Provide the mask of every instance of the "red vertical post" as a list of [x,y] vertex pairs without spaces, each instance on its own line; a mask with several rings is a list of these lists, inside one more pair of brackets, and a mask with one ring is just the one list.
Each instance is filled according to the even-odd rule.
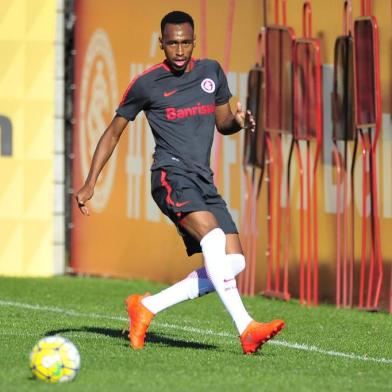
[[306,207],[306,211],[307,243],[307,273],[306,277],[307,287],[307,302],[309,305],[312,301],[312,243],[312,234],[313,236],[312,227],[312,208],[313,208],[311,200],[312,200],[311,183],[311,168],[310,143],[308,139],[306,142],[306,200],[307,204]]
[[274,217],[275,185],[275,176],[274,169],[275,167],[273,146],[271,140],[270,135],[266,133],[266,138],[268,157],[267,161],[268,183],[268,209],[267,216],[268,238],[268,245],[269,245],[267,250],[268,254],[267,259],[268,259],[267,282],[267,290],[272,292],[272,280],[274,264],[274,238],[275,240],[274,231]]
[[362,149],[362,165],[363,169],[362,178],[362,241],[361,262],[360,273],[359,296],[359,307],[362,308],[364,303],[364,289],[365,285],[366,263],[366,253],[367,245],[366,247],[367,239],[366,209],[367,187],[367,177],[366,172],[367,154],[367,150],[366,146],[362,132],[360,132],[360,138]]
[[[277,191],[276,202],[277,206],[276,211],[276,231],[277,235],[276,246],[276,260],[275,283],[275,291],[282,292],[281,285],[281,264],[280,266],[281,258],[281,240],[282,236],[281,219],[281,208],[280,204],[281,200],[282,172],[283,170],[282,159],[282,153],[281,136],[276,134],[275,142],[277,158],[276,157],[277,171]],[[284,280],[287,273],[283,269]]]
[[350,294],[351,292],[351,307],[353,304],[354,278],[354,273],[355,251],[355,235],[354,231],[355,225],[355,196],[354,177],[356,162],[356,155],[358,147],[358,136],[355,140],[353,154],[350,171],[350,191],[351,197],[350,220],[350,229],[351,227],[350,234],[351,234],[349,243],[350,249],[350,279],[351,289]]
[[299,259],[300,271],[300,303],[303,304],[305,303],[305,270],[304,249],[305,245],[304,243],[305,239],[304,216],[304,203],[303,199],[304,191],[304,171],[302,161],[300,148],[299,141],[295,141],[295,149],[298,167],[300,184],[300,215],[299,219],[300,233],[300,255]]
[[318,304],[318,289],[319,285],[318,274],[318,202],[317,171],[319,159],[321,151],[322,141],[322,94],[321,92],[322,86],[321,63],[320,48],[317,43],[315,46],[315,89],[316,95],[315,99],[316,117],[316,150],[314,159],[313,172],[313,220],[314,235],[313,246],[313,304],[317,306]]
[[286,206],[285,210],[286,216],[286,222],[284,244],[284,294],[286,298],[290,298],[288,285],[289,281],[289,261],[290,255],[291,233],[291,210],[290,206],[291,194],[290,190],[291,178],[290,173],[292,157],[294,149],[294,138],[292,138],[288,159],[287,166],[286,192]]
[[389,301],[389,313],[392,314],[392,265],[391,267],[390,282]]
[[341,244],[341,184],[341,170],[342,172],[340,155],[336,145],[334,144],[333,150],[334,158],[336,166],[337,178],[337,213],[337,222],[336,241],[337,245],[336,250],[336,306],[339,307],[341,306]]

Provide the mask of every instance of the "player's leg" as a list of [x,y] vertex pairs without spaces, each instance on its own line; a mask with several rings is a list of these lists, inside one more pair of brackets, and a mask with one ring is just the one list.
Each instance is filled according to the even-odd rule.
[[[146,332],[154,316],[158,313],[168,308],[184,301],[197,298],[215,291],[214,286],[207,274],[205,267],[201,267],[191,273],[184,279],[161,291],[156,294],[152,295],[147,294],[143,296],[136,294],[129,296],[126,301],[129,316],[133,323],[132,330],[129,334],[131,346],[136,349],[143,348]],[[235,276],[239,274],[245,267],[245,257],[241,254],[227,254],[226,261],[230,266]]]
[[[204,210],[204,200],[194,179],[190,178],[187,173],[181,173],[180,169],[173,170],[169,168],[153,171],[151,177],[152,182],[151,187],[153,199],[164,214],[170,218],[177,226],[183,214],[196,210]],[[126,300],[127,309],[130,320],[130,324],[129,335],[132,348],[142,348],[144,345],[145,334],[154,315],[165,308],[194,296],[194,284],[189,287],[195,280],[187,279],[185,283],[182,282],[170,288],[163,293],[152,296],[142,296],[137,294],[129,296]],[[197,246],[196,252],[200,252],[200,244],[196,241],[192,240]],[[193,239],[188,234],[185,239]],[[203,276],[203,271],[199,271],[202,278]]]
[[[261,330],[260,325],[252,320],[244,308],[236,287],[226,290],[224,283],[235,284],[235,269],[228,268],[227,258],[234,257],[244,266],[244,261],[238,235],[234,234],[224,235],[220,225],[229,233],[236,233],[236,227],[223,203],[219,197],[212,197],[215,207],[208,203],[208,209],[214,208],[214,214],[200,208],[195,212],[190,212],[181,222],[182,227],[198,241],[200,241],[207,269],[215,289],[219,287],[218,293],[232,316],[240,333],[245,330],[241,337],[252,335],[251,345],[243,346],[245,353],[253,352],[266,340],[270,339],[269,324]],[[145,333],[154,314],[151,310],[144,306],[143,301],[147,304],[150,297],[144,298],[139,295],[134,295],[127,298],[128,311],[131,320],[130,337],[133,348],[143,348]],[[179,211],[173,209],[176,202],[183,202],[183,200],[172,200],[177,195],[186,196],[186,200],[193,200],[186,207],[191,208],[204,206],[204,200],[198,192],[194,193],[189,185],[183,188],[192,193],[169,193],[173,187],[163,189],[158,186],[153,194],[155,200],[162,211],[178,224]],[[196,289],[190,293],[188,285],[180,285],[175,288],[174,304],[194,296],[203,289],[207,292],[212,291],[211,282],[206,275],[206,270],[200,269],[198,276]],[[225,254],[231,252],[237,252],[229,256]],[[164,179],[169,182],[170,174]],[[198,284],[204,281],[204,288]],[[178,176],[175,182],[179,186]],[[211,188],[207,192],[211,196]],[[258,340],[255,344],[254,335]],[[159,181],[159,175],[154,177]],[[200,251],[200,247],[197,242],[198,251]],[[218,242],[213,239],[221,238]],[[187,284],[192,281],[188,279]],[[253,324],[257,326],[256,331]],[[185,176],[185,181],[189,180]],[[196,280],[192,280],[194,285]],[[230,300],[231,296],[235,300]],[[219,223],[215,217],[219,219]]]
[[[280,331],[284,326],[284,322],[281,320],[274,320],[268,323],[260,323],[252,320],[246,328],[240,335],[240,339],[244,354],[249,354],[253,353],[259,349],[264,343],[270,339]],[[226,235],[226,252],[242,252],[242,248],[238,234]]]
[[[145,334],[154,315],[161,310],[184,300],[196,297],[200,291],[207,293],[216,290],[234,320],[239,331],[243,331],[252,320],[246,311],[235,287],[235,273],[227,259],[236,259],[243,270],[244,262],[242,254],[227,257],[226,252],[226,236],[219,227],[214,215],[207,211],[198,211],[187,214],[181,221],[181,226],[197,240],[202,242],[202,248],[206,269],[200,269],[186,279],[153,296],[143,297],[139,295],[131,295],[127,300],[128,313],[132,323],[130,330],[130,340],[133,348],[142,348],[144,344]],[[228,247],[238,252],[243,252],[238,241],[234,242],[229,239]],[[216,257],[219,258],[219,262],[212,262]],[[231,292],[225,293],[229,286]],[[218,238],[216,245],[212,243]],[[238,245],[233,247],[232,242]],[[223,234],[223,242],[221,236]]]
[[[184,301],[202,296],[215,291],[214,285],[208,276],[204,266],[191,272],[186,278],[176,283],[164,290],[156,294],[142,298],[142,304],[153,313],[156,314],[174,305]],[[225,263],[231,268],[234,276],[236,276],[245,269],[245,259],[242,253],[242,249],[239,241],[238,234],[227,234]],[[187,245],[188,249],[193,246],[189,242]],[[190,241],[185,240],[186,243]],[[201,230],[199,227],[197,230]]]
[[[141,303],[155,315],[160,312],[179,303],[200,297],[215,291],[214,286],[207,274],[205,266],[193,271],[184,279],[153,295],[144,297]],[[235,277],[245,268],[245,257],[241,254],[227,254],[226,257],[225,262],[229,264]]]
[[232,270],[229,265],[225,262],[226,254],[226,236],[223,230],[219,227],[215,217],[212,213],[206,211],[189,213],[181,222],[182,227],[197,240],[200,241],[206,269],[208,276],[212,282],[216,291],[233,320],[240,335],[243,332],[252,320],[245,308],[238,292],[234,275]]
[[[231,264],[227,262],[231,258],[238,262],[239,270],[244,268],[245,261],[239,262],[243,256],[239,253],[225,255],[226,252],[242,252],[241,245],[237,234],[230,234],[225,236],[224,253],[227,263],[215,263],[214,260],[205,263],[209,272],[208,276],[205,269],[200,269],[186,279],[153,296],[144,297],[137,295],[129,296],[128,310],[132,319],[138,322],[133,328],[133,335],[130,334],[132,348],[142,348],[144,345],[145,333],[154,315],[158,311],[183,301],[212,291],[219,288],[218,294],[232,317],[239,332],[244,353],[248,354],[254,352],[266,341],[275,335],[285,325],[279,319],[270,323],[258,323],[252,320],[246,311],[236,288],[234,276],[236,264],[234,262],[234,270]],[[215,228],[202,237],[201,242],[206,239],[215,243],[220,243],[215,239],[219,238],[219,228]],[[203,224],[203,226],[192,226],[194,235],[203,236],[203,227],[210,227]],[[208,246],[204,241],[203,251],[205,259],[210,256]],[[224,264],[229,265],[232,270],[228,271]],[[156,312],[151,310],[155,308]]]
[[[230,314],[238,330],[244,354],[250,354],[256,351],[267,341],[279,332],[284,326],[283,320],[277,320],[267,323],[260,323],[253,320],[246,311],[236,287],[236,282],[232,273],[223,262],[226,248],[240,251],[241,247],[238,235],[229,236],[228,240],[220,228],[215,228],[205,234],[200,240],[206,267],[209,276],[218,294],[224,305]],[[183,226],[190,231],[196,227],[200,227],[197,221],[199,217],[194,214],[189,214],[190,218],[195,219],[196,223],[188,219]],[[193,235],[198,234],[198,230],[194,230]]]

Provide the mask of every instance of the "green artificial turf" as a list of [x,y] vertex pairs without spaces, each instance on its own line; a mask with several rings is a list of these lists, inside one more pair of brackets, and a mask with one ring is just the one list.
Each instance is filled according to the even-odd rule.
[[[301,307],[296,301],[284,302],[257,297],[243,299],[252,317],[262,321],[282,317],[288,325],[279,336],[264,346],[260,352],[252,356],[243,356],[235,329],[222,305],[215,294],[180,304],[158,315],[151,324],[145,349],[140,351],[132,351],[128,345],[127,334],[122,331],[128,327],[123,301],[129,293],[161,290],[165,286],[148,282],[93,278],[60,277],[44,279],[0,278],[0,391],[39,391],[44,390],[95,391],[208,391],[392,391],[392,316],[385,313],[368,313],[355,310],[341,310],[325,305],[314,308]],[[66,384],[52,385],[33,378],[28,367],[28,356],[31,349],[40,338],[57,333],[73,341],[81,353],[82,365],[76,380]]]

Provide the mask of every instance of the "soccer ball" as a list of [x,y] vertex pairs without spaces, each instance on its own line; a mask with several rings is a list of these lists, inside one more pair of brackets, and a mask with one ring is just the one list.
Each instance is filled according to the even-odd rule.
[[74,379],[80,367],[80,355],[77,349],[73,343],[67,339],[60,336],[50,336],[42,339],[34,346],[30,354],[30,368],[34,376],[49,383],[53,383],[69,381]]

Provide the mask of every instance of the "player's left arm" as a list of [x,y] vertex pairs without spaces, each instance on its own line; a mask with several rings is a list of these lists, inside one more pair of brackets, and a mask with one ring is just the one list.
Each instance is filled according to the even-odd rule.
[[236,112],[233,114],[231,110],[230,104],[228,102],[221,105],[217,105],[215,113],[216,123],[217,128],[220,133],[224,135],[228,135],[236,133],[242,129],[254,131],[255,127],[255,121],[253,116],[250,111],[244,111],[240,102],[237,102]]

